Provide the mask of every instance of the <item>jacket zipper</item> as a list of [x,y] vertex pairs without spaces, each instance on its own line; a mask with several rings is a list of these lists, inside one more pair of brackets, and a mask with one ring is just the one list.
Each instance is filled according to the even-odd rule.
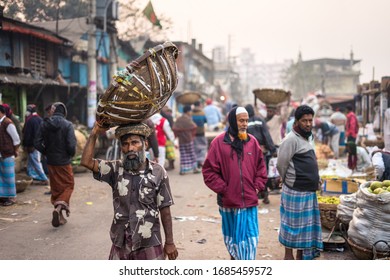
[[239,166],[240,176],[240,182],[241,192],[242,200],[245,208],[244,192],[242,178],[242,171],[241,158],[238,156],[237,155],[238,159]]

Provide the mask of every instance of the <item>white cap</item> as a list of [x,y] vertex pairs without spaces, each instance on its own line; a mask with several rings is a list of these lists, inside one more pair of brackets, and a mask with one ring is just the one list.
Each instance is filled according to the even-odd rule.
[[243,107],[237,107],[236,111],[236,115],[244,113],[248,114],[247,110]]

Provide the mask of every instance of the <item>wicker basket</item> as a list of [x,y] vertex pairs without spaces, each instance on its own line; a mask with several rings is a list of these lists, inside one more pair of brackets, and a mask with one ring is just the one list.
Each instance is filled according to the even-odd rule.
[[321,225],[326,228],[330,230],[333,228],[336,222],[337,218],[336,213],[337,215],[337,204],[319,203],[319,207],[321,220]]
[[178,83],[178,79],[176,61],[178,54],[178,48],[170,42],[166,42],[147,51],[141,56],[127,66],[125,70],[117,72],[109,86],[99,101],[96,113],[96,120],[100,126],[111,127],[123,124],[134,123],[138,123],[148,118],[162,109],[176,88]]
[[201,94],[197,92],[185,92],[181,94],[180,93],[177,97],[176,95],[176,102],[185,105],[189,105],[193,104],[201,99]]
[[256,89],[252,91],[256,97],[257,98],[265,104],[269,106],[276,105],[285,101],[290,97],[291,93],[287,91],[280,89]]
[[19,193],[23,192],[25,191],[27,187],[31,185],[34,179],[26,175],[18,174],[17,174],[15,179],[16,187],[16,192]]
[[[353,253],[357,259],[362,260],[363,260],[384,259],[389,257],[390,256],[390,248],[388,243],[384,241],[378,241],[373,245],[372,249],[365,248],[358,245],[351,240],[351,238],[348,238],[347,241]],[[389,250],[387,251],[377,251],[375,245],[380,242],[382,242],[386,243],[389,248]]]

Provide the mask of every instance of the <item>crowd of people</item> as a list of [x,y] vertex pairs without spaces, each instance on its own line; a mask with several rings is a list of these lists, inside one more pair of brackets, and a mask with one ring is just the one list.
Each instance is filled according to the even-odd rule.
[[64,211],[69,218],[70,211],[70,200],[74,186],[74,181],[73,170],[71,163],[76,151],[76,139],[73,125],[70,121],[66,120],[67,114],[67,109],[64,103],[56,102],[45,108],[47,115],[43,118],[39,115],[35,104],[28,104],[26,109],[25,120],[22,127],[20,120],[12,116],[12,110],[8,104],[4,104],[0,105],[0,147],[0,206],[10,206],[16,203],[17,192],[16,188],[15,159],[20,156],[22,152],[27,154],[26,174],[33,180],[33,184],[47,186],[51,189],[43,194],[51,195],[51,203],[54,207],[52,214],[52,226],[57,227],[65,224],[67,221],[62,212]]
[[[216,194],[220,214],[223,239],[230,258],[237,260],[250,260],[256,258],[260,229],[258,218],[259,198],[265,204],[270,203],[268,195],[273,192],[280,195],[280,224],[279,241],[285,248],[285,259],[312,259],[318,256],[323,249],[320,215],[316,192],[322,187],[314,144],[314,138],[331,146],[335,159],[340,157],[339,144],[345,141],[345,152],[349,157],[348,163],[351,169],[364,170],[366,162],[377,167],[378,179],[390,179],[390,151],[380,150],[372,152],[372,157],[365,155],[366,150],[359,146],[358,138],[359,122],[351,107],[347,106],[345,115],[343,109],[337,110],[328,120],[318,117],[312,107],[304,104],[295,107],[291,114],[281,114],[279,108],[272,106],[267,107],[267,116],[261,116],[257,108],[250,103],[245,106],[233,105],[225,115],[208,99],[204,104],[200,101],[182,106],[181,110],[174,116],[172,109],[166,106],[158,113],[141,123],[117,126],[115,136],[120,142],[121,157],[114,160],[95,158],[96,140],[109,129],[96,123],[89,134],[81,159],[81,164],[93,172],[93,178],[107,183],[112,188],[114,216],[110,232],[112,244],[108,259],[175,259],[179,256],[175,245],[170,208],[174,203],[169,180],[169,171],[175,169],[175,159],[179,158],[179,174],[200,173],[206,186]],[[50,186],[51,203],[54,208],[52,215],[52,227],[59,227],[65,225],[70,214],[70,202],[75,183],[71,162],[76,150],[76,140],[73,124],[67,120],[67,108],[62,102],[56,102],[47,107],[47,117],[40,117],[34,104],[27,105],[24,125],[18,130],[19,123],[11,119],[12,111],[7,104],[0,105],[0,139],[2,144],[0,148],[0,201],[2,206],[9,206],[15,203],[16,194],[14,165],[21,144],[28,157],[26,172],[37,183]],[[206,137],[207,132],[219,132],[209,144]],[[161,225],[165,234],[161,235]]]

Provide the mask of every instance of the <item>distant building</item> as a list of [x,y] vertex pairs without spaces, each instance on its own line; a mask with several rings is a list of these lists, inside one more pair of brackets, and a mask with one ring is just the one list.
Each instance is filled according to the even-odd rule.
[[360,69],[360,60],[355,60],[353,57],[353,53],[351,50],[350,59],[323,58],[303,61],[300,53],[299,55],[297,63],[295,63],[288,69],[286,77],[286,82],[291,89],[292,93],[295,98],[303,98],[310,92],[320,92],[327,97],[342,96],[348,96],[352,97],[356,92],[357,86],[359,83],[359,78],[361,74]]
[[253,90],[259,88],[267,88],[282,89],[289,90],[285,83],[285,76],[286,70],[290,67],[293,62],[292,60],[285,60],[281,62],[269,63],[257,63],[255,59],[255,54],[250,51],[250,49],[243,49],[239,57],[239,66],[237,67],[241,80],[243,90],[242,94],[244,103],[254,103],[254,97]]

